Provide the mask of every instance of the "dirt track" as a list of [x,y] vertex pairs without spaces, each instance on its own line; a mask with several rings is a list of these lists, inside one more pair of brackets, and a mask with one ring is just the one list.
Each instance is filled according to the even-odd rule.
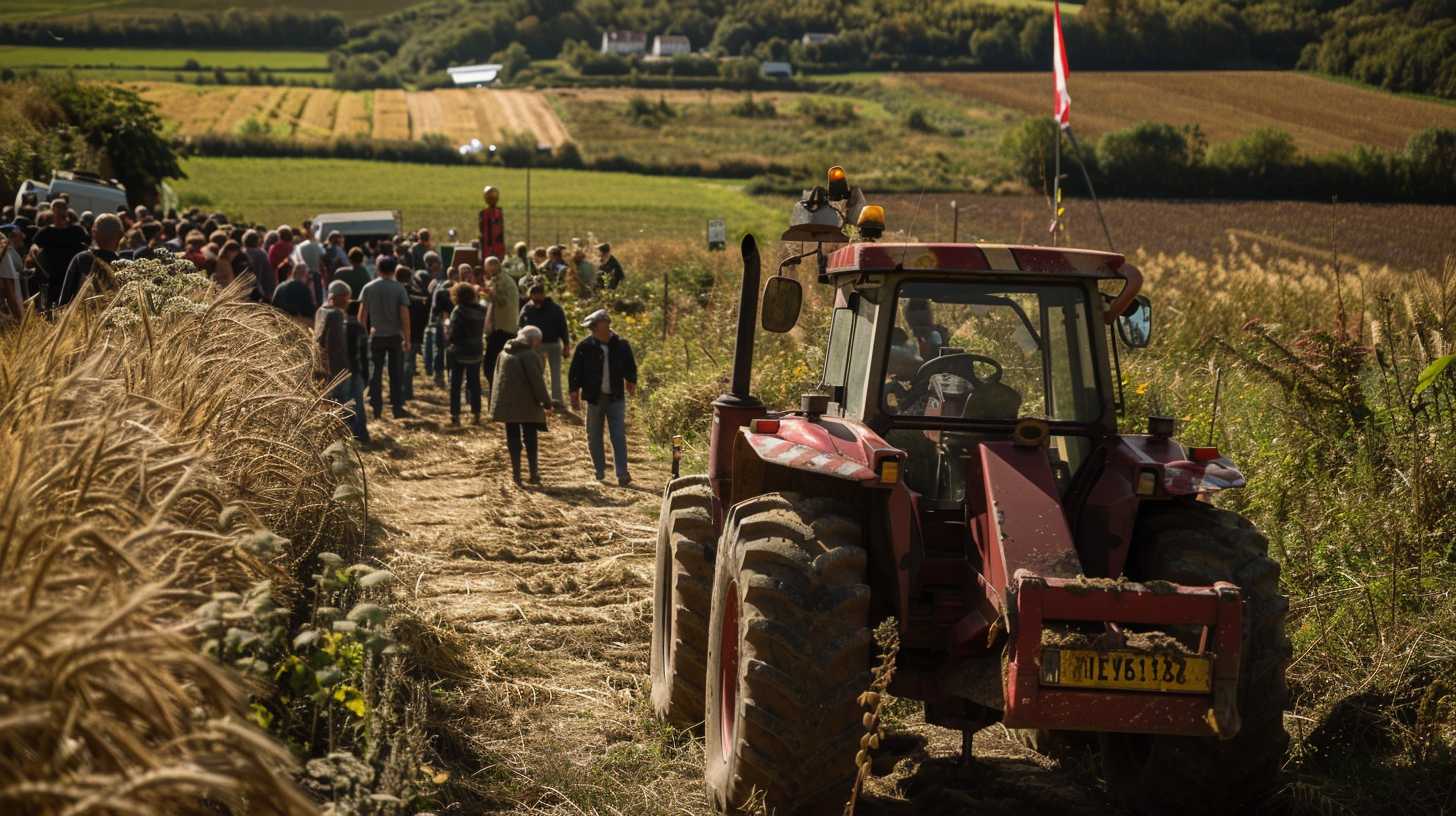
[[[449,428],[447,394],[429,383],[420,372],[413,420],[372,422],[377,448],[368,454],[371,510],[387,541],[407,606],[442,631],[457,633],[463,659],[464,689],[446,702],[454,716],[445,729],[463,757],[457,770],[486,800],[440,807],[439,812],[705,814],[701,790],[701,746],[695,739],[655,722],[647,703],[647,659],[651,615],[650,596],[658,505],[668,473],[666,462],[637,445],[630,459],[636,484],[627,489],[594,481],[581,425],[555,417],[541,442],[544,486],[524,489],[512,486],[501,426]],[[924,726],[913,713],[882,750],[861,814],[1024,813],[1108,813],[1086,762],[1071,762],[1066,769],[1012,743],[998,725],[976,735],[977,763],[968,769],[957,768],[958,734]]]

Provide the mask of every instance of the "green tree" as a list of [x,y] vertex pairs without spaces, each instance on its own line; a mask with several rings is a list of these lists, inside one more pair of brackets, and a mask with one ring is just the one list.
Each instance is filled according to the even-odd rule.
[[137,203],[165,179],[185,177],[173,147],[163,134],[163,122],[154,105],[130,90],[119,86],[87,83],[82,84],[68,78],[48,80],[48,91],[64,111],[68,120],[88,144],[105,155],[111,168],[111,175],[126,185],[131,203]]

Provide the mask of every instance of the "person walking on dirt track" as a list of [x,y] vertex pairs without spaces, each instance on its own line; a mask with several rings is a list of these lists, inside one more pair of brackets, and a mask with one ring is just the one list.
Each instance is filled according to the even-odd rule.
[[385,256],[378,264],[380,276],[365,286],[361,294],[360,321],[369,333],[373,372],[370,381],[370,401],[376,420],[381,416],[384,367],[388,368],[390,384],[389,391],[393,414],[397,419],[409,416],[404,406],[404,356],[409,346],[410,324],[410,297],[404,286],[394,279],[397,263],[393,256]]
[[538,327],[524,325],[502,351],[495,370],[497,378],[491,397],[491,419],[505,423],[507,448],[511,458],[513,482],[521,484],[521,451],[524,446],[528,461],[530,484],[541,484],[538,462],[538,433],[546,429],[546,411],[551,405],[545,386],[539,348],[542,342],[542,332]]
[[485,352],[485,378],[493,387],[496,359],[500,352],[520,328],[520,299],[516,282],[504,271],[499,260],[493,256],[487,258],[484,263],[486,290],[489,295],[488,321],[489,331]]
[[523,241],[519,241],[513,246],[514,254],[503,262],[503,271],[511,277],[513,281],[519,284],[524,277],[534,271],[534,266],[530,261],[528,245]]
[[480,251],[482,256],[492,256],[502,258],[506,256],[503,210],[499,207],[499,192],[494,186],[486,186],[483,191],[485,206],[479,213],[480,239]]
[[637,375],[635,358],[629,343],[611,331],[610,316],[604,308],[588,316],[581,324],[592,332],[578,344],[572,356],[568,377],[573,411],[580,411],[580,399],[585,398],[588,404],[586,423],[589,448],[597,481],[605,479],[605,455],[603,443],[603,425],[607,426],[613,449],[613,461],[618,483],[624,487],[631,484],[628,462],[625,421],[626,407],[625,397],[635,394]]
[[619,286],[624,277],[624,271],[620,262],[612,253],[612,249],[609,243],[603,242],[596,247],[599,254],[599,260],[597,268],[605,288],[614,290]]
[[479,302],[479,294],[473,284],[461,281],[447,290],[454,307],[448,318],[448,356],[450,364],[450,391],[451,425],[459,425],[460,418],[462,385],[466,390],[475,423],[479,423],[481,411],[481,362],[484,346],[484,332],[487,320],[486,310]]
[[447,273],[443,268],[441,257],[437,252],[426,253],[426,265],[433,278],[428,287],[430,306],[428,325],[425,335],[424,352],[426,372],[433,375],[435,384],[439,386],[445,385],[446,369],[445,357],[446,347],[445,328],[451,309],[450,289],[459,278],[452,266]]
[[329,392],[329,399],[344,407],[348,426],[357,440],[367,443],[368,437],[362,403],[355,400],[352,356],[348,342],[349,329],[346,314],[352,295],[349,285],[343,281],[334,281],[328,286],[326,304],[317,310],[314,323],[314,337],[320,348],[325,377],[330,381],[343,377]]
[[552,406],[559,410],[564,408],[561,379],[561,365],[563,352],[567,350],[572,340],[567,319],[561,307],[545,294],[545,286],[541,283],[533,283],[529,291],[529,300],[520,310],[519,323],[524,326],[534,326],[541,331],[543,338],[538,350],[551,373]]

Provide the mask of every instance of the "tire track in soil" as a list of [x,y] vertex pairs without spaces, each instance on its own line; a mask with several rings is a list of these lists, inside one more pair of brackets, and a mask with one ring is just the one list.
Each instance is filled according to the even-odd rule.
[[[529,798],[507,798],[490,812],[529,814],[607,813],[704,814],[700,743],[656,723],[650,715],[648,671],[656,523],[662,489],[669,476],[667,463],[649,454],[629,422],[633,487],[594,482],[582,425],[553,414],[541,439],[542,487],[518,488],[511,484],[501,425],[448,427],[448,392],[432,385],[420,370],[411,419],[370,422],[376,446],[363,454],[368,468],[371,517],[398,578],[403,602],[421,618],[464,634],[470,677],[450,731],[464,743],[483,780],[505,780],[508,791],[530,791]],[[977,762],[968,768],[958,766],[959,734],[924,725],[917,714],[894,731],[876,757],[876,770],[858,810],[859,814],[1002,813],[1097,814],[1115,812],[1092,781],[1085,759],[1062,767],[1012,742],[998,725],[976,736]],[[563,785],[561,780],[596,780],[585,787]],[[651,759],[629,765],[623,756]],[[501,785],[481,782],[487,793]]]

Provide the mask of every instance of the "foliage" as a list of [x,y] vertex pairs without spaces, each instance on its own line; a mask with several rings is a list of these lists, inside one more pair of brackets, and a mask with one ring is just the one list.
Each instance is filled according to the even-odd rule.
[[63,20],[0,22],[0,43],[51,45],[57,40],[78,46],[173,47],[180,43],[206,43],[212,46],[255,48],[262,42],[280,48],[325,48],[343,43],[347,24],[339,14],[331,12],[247,9],[234,7],[219,13],[193,14],[129,14],[71,21]]
[[127,88],[111,85],[77,83],[70,79],[46,80],[46,91],[54,97],[73,127],[96,150],[106,156],[111,175],[127,186],[129,199],[135,203],[165,180],[183,176],[176,152],[163,135],[163,123],[154,105]]
[[772,119],[778,115],[777,109],[772,100],[766,99],[757,102],[751,93],[729,106],[729,112],[734,116],[752,119],[757,118]]
[[852,103],[848,101],[821,101],[809,96],[798,103],[797,112],[801,115],[809,118],[815,126],[832,128],[853,125],[859,118]]
[[[1431,127],[1413,134],[1404,151],[1388,152],[1362,146],[1350,152],[1311,158],[1300,153],[1288,133],[1269,128],[1256,129],[1232,141],[1207,146],[1197,125],[1178,128],[1167,124],[1142,122],[1124,130],[1103,134],[1095,153],[1082,156],[1099,192],[1104,195],[1311,199],[1363,201],[1421,201],[1444,202],[1456,200],[1456,131]],[[1050,118],[1028,119],[1003,138],[1001,149],[1019,179],[1034,188],[1049,189],[1057,130]],[[1070,194],[1085,194],[1085,185],[1073,174],[1063,188]],[[1069,143],[1063,146],[1063,173],[1077,156]]]

